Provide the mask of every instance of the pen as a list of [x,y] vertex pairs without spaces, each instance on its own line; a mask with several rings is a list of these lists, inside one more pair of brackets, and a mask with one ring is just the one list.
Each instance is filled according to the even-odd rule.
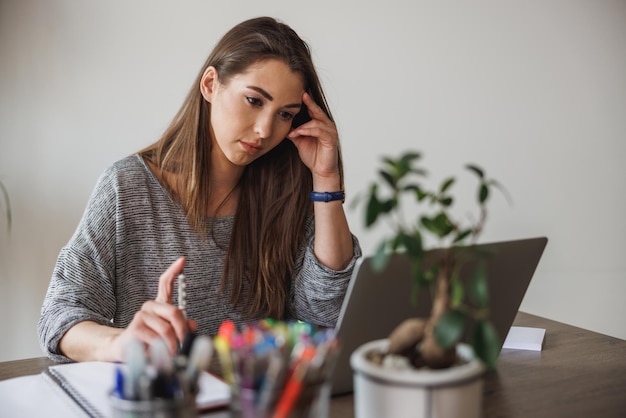
[[[186,288],[186,279],[185,275],[181,273],[177,276],[178,282],[178,307],[181,311],[186,321],[187,318]],[[188,357],[195,338],[195,334],[189,330],[186,331],[185,336],[181,345],[180,344],[179,353],[184,356]]]
[[183,315],[187,320],[186,307],[186,279],[185,275],[181,273],[177,276],[178,282],[178,306],[179,310],[183,313]]

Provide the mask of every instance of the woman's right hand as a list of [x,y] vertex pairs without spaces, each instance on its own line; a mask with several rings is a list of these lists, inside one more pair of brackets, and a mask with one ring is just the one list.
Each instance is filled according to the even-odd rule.
[[188,330],[195,331],[197,326],[194,320],[186,320],[182,312],[178,307],[170,303],[174,284],[184,265],[186,260],[182,257],[177,260],[160,276],[158,292],[155,300],[146,301],[135,315],[128,327],[123,329],[102,325],[92,321],[79,322],[68,330],[60,341],[60,349],[65,356],[75,361],[124,361],[124,352],[129,342],[135,339],[140,341],[147,345],[155,338],[160,337],[165,341],[172,355],[176,353],[180,342],[184,341],[185,334]]
[[112,339],[110,351],[118,361],[122,361],[125,348],[132,339],[138,340],[147,345],[155,338],[162,338],[166,343],[172,355],[176,353],[180,343],[184,341],[185,335],[190,329],[195,330],[195,321],[187,321],[179,308],[171,303],[173,289],[176,279],[183,269],[186,260],[182,257],[171,264],[169,268],[160,276],[158,292],[155,300],[146,301],[135,315],[131,323],[118,335]]

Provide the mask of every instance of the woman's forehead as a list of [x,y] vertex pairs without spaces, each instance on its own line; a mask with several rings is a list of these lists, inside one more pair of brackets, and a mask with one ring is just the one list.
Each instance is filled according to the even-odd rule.
[[248,66],[246,70],[232,77],[231,81],[235,82],[246,87],[253,87],[262,89],[270,95],[273,100],[284,101],[291,103],[295,101],[301,104],[301,97],[304,91],[304,77],[298,72],[293,71],[284,61],[277,59],[264,59],[256,62]]

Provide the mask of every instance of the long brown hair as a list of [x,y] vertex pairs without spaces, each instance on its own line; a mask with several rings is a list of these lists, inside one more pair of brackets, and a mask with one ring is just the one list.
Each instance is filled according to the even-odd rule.
[[[296,256],[304,243],[306,219],[313,211],[308,192],[312,191],[312,176],[310,171],[301,161],[296,148],[290,140],[283,140],[278,146],[246,167],[239,182],[239,198],[233,228],[222,275],[222,289],[230,288],[232,304],[244,303],[250,316],[282,318],[285,314]],[[313,64],[309,47],[290,27],[268,16],[243,21],[227,32],[217,44],[206,61],[178,113],[159,141],[140,151],[140,155],[156,166],[162,178],[166,172],[177,173],[176,185],[165,185],[180,201],[193,228],[204,238],[210,226],[210,220],[207,216],[210,192],[208,177],[212,144],[209,125],[211,104],[204,100],[199,89],[202,76],[209,65],[216,68],[221,82],[225,84],[234,76],[243,72],[252,64],[267,58],[280,59],[303,77],[305,90],[332,120],[322,88]],[[309,118],[305,106],[294,119],[294,125],[305,123]],[[340,181],[343,188],[343,172],[341,154],[339,158]]]

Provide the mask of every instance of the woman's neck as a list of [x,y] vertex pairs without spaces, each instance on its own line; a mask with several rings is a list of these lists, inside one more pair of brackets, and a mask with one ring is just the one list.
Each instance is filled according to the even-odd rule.
[[[239,192],[238,183],[244,168],[235,166],[229,167],[221,167],[219,165],[212,165],[209,176],[210,190],[211,190],[206,213],[206,217],[222,217],[234,215],[239,198]],[[149,159],[144,160],[157,179],[173,194],[176,199],[180,199],[181,194],[186,192],[180,189],[179,174],[174,172],[162,171]]]
[[219,217],[231,215],[235,213],[239,197],[239,181],[245,168],[233,164],[219,151],[212,153],[212,159],[209,177],[209,181],[211,193],[209,205],[209,216],[214,217]]

